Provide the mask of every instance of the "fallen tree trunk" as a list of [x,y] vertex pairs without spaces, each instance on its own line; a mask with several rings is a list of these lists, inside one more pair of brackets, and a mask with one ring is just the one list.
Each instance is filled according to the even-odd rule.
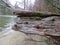
[[60,16],[60,14],[46,14],[38,12],[27,12],[24,11],[20,12],[13,12],[20,17],[45,17],[56,16]]

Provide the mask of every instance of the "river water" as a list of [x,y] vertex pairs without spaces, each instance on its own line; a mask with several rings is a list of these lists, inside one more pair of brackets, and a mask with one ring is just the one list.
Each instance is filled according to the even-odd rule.
[[0,33],[3,32],[7,31],[11,31],[12,29],[11,30],[12,26],[13,24],[14,26],[17,16],[11,15],[0,15]]

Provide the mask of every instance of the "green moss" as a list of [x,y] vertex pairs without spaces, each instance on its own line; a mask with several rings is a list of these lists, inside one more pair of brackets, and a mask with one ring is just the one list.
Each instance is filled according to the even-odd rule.
[[35,17],[35,20],[41,20],[41,17]]
[[43,19],[40,17],[29,17],[29,19],[39,20]]
[[40,14],[44,14],[45,13],[41,11],[38,11],[34,13]]

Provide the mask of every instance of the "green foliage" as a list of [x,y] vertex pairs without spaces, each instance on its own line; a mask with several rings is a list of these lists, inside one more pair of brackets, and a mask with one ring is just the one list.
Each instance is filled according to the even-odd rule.
[[35,13],[39,14],[43,14],[45,13],[41,11],[37,11]]

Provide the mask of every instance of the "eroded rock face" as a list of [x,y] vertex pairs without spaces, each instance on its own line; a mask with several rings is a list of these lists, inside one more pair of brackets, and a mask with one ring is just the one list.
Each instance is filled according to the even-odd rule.
[[41,20],[32,20],[25,18],[27,19],[23,18],[25,19],[19,19],[21,20],[17,21],[19,23],[15,23],[17,24],[13,26],[14,28],[12,29],[19,31],[21,31],[27,33],[35,33],[33,32],[37,33],[37,31],[39,35],[41,31],[42,32],[46,32],[50,34],[60,32],[60,17],[56,17],[55,16],[51,17],[48,17]]
[[[17,21],[15,25],[12,27],[15,31],[19,31],[22,32],[26,34],[34,34],[35,36],[35,34],[39,35],[43,35],[43,36],[47,35],[48,36],[52,36],[48,38],[50,38],[49,42],[51,39],[51,43],[52,42],[56,43],[53,45],[57,44],[55,45],[60,45],[60,17],[56,17],[54,16],[52,17],[48,17],[41,20],[32,20],[25,18],[27,19],[24,18],[23,20],[23,18]],[[35,40],[34,37],[33,39]]]

